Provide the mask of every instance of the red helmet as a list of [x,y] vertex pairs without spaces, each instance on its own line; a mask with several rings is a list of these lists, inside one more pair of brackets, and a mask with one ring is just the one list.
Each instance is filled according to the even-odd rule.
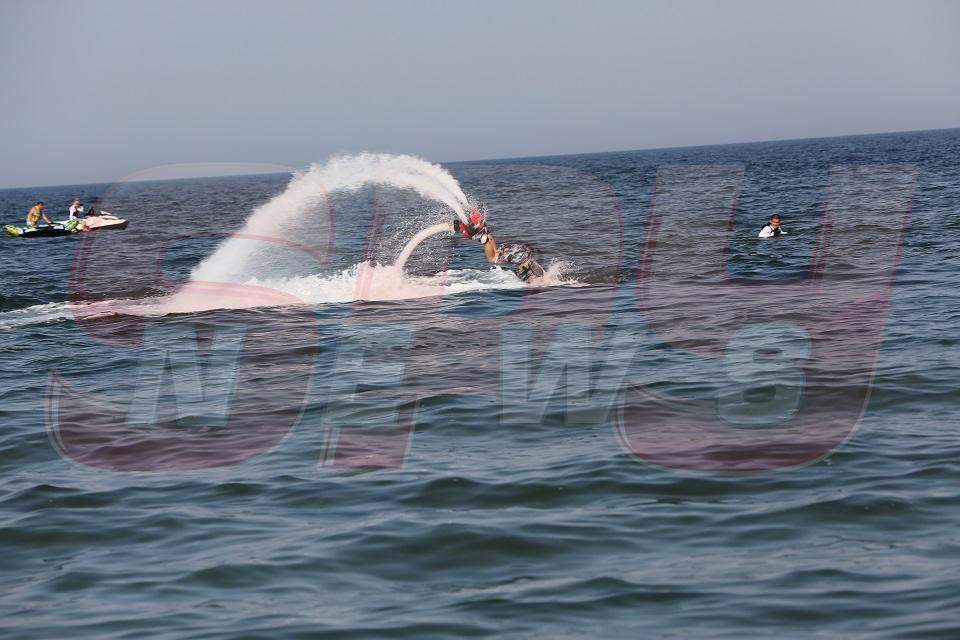
[[477,229],[479,229],[485,226],[485,218],[484,214],[475,208],[471,208],[471,214],[469,218],[470,224]]
[[471,238],[479,231],[485,227],[485,215],[476,208],[472,208],[468,219],[469,223],[465,225],[461,223],[460,230],[467,239]]

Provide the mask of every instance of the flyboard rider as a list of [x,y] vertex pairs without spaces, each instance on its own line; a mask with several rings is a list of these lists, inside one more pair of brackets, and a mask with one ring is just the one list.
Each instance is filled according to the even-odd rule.
[[544,275],[543,269],[534,259],[534,250],[530,245],[521,243],[504,243],[498,244],[488,229],[484,214],[475,208],[471,208],[471,213],[466,224],[455,216],[453,223],[454,233],[460,232],[466,237],[477,241],[483,246],[484,252],[488,261],[495,264],[508,264],[515,265],[517,277],[526,282]]

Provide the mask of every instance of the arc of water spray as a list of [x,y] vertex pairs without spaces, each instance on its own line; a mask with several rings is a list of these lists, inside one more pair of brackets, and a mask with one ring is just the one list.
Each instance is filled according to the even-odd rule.
[[269,235],[285,228],[304,212],[333,193],[343,191],[355,191],[367,185],[380,184],[414,191],[423,197],[443,204],[451,208],[462,221],[467,222],[466,212],[470,209],[469,201],[454,177],[442,167],[415,156],[365,153],[352,156],[335,156],[323,164],[312,165],[307,171],[293,176],[286,190],[252,212],[237,237],[226,240],[208,257],[195,267],[191,275],[192,280],[243,282],[254,267],[262,264],[265,258],[242,236]]

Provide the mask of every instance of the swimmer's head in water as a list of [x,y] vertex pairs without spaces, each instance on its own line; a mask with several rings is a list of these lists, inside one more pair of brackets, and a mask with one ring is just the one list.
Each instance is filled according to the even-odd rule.
[[781,223],[781,218],[779,214],[775,214],[770,217],[769,221],[769,225],[774,229],[779,227]]

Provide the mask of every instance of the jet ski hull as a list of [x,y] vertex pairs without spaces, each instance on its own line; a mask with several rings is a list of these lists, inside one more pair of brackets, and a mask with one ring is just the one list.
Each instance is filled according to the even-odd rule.
[[[76,231],[83,232],[105,230],[119,230],[126,229],[129,223],[127,220],[118,218],[106,212],[101,215],[95,216],[90,216],[76,220],[79,224]],[[63,221],[62,224],[66,224],[70,221]]]
[[84,218],[82,222],[79,230],[85,232],[89,231],[108,230],[119,230],[126,229],[129,223],[126,219],[122,219],[111,216],[108,217],[100,216]]
[[50,225],[44,225],[32,228],[30,227],[20,227],[13,225],[7,225],[3,227],[4,232],[11,237],[21,237],[25,238],[42,237],[49,237],[70,235],[77,232],[80,221],[69,221],[66,223],[57,223]]

